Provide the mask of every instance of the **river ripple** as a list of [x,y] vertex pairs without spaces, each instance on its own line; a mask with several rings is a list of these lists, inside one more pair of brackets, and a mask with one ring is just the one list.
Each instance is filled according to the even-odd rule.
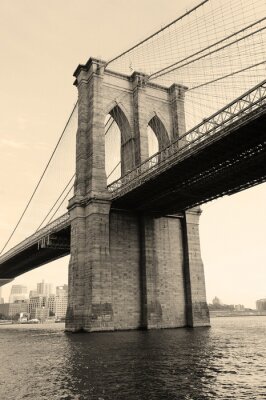
[[63,324],[43,325],[12,325],[0,326],[0,400],[19,400],[23,399],[34,400],[53,399],[78,400],[129,400],[133,399],[148,400],[158,399],[182,400],[231,399],[266,400],[266,317],[212,318],[212,328],[162,330],[158,331],[139,331],[92,334],[64,334]]

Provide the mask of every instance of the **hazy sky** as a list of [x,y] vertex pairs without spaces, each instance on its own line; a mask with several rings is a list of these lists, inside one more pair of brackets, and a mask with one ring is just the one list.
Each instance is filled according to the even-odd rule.
[[[100,0],[96,1],[84,0],[0,0],[0,52],[1,56],[0,93],[0,198],[1,202],[0,215],[0,242],[1,248],[19,217],[46,163],[76,100],[77,92],[73,84],[73,72],[79,63],[85,63],[90,56],[99,57],[106,60],[122,51],[175,18],[198,1],[162,0]],[[254,307],[256,299],[266,297],[266,253],[264,228],[266,224],[266,186],[262,185],[230,197],[226,197],[204,205],[200,223],[202,255],[205,268],[207,295],[209,302],[216,295],[226,303],[243,304]],[[44,279],[57,285],[67,283],[68,256],[17,278],[15,282],[25,284],[31,289],[35,288],[37,282]],[[5,285],[2,291],[7,301],[10,291],[10,285]]]

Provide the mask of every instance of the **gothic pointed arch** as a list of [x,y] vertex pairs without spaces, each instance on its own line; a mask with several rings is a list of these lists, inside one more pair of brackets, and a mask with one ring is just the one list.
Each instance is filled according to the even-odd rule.
[[168,145],[170,144],[169,136],[165,127],[163,123],[156,113],[150,120],[148,124],[148,125],[152,130],[157,139],[158,143],[158,151],[160,151]]
[[[116,103],[113,108],[110,110],[106,120],[105,140],[106,144],[106,167],[107,177],[111,174],[117,179],[121,176],[125,175],[127,172],[134,168],[135,164],[135,156],[134,141],[131,127],[127,118],[121,107]],[[109,182],[115,180],[110,176],[111,180]]]

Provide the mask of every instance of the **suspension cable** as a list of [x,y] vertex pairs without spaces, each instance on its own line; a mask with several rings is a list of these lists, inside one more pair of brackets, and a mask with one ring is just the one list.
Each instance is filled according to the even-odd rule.
[[109,174],[107,177],[107,179],[111,176],[116,169],[121,163],[121,162],[120,160],[117,164]]
[[239,70],[215,79],[204,83],[193,87],[188,89],[187,92],[193,90],[207,85],[218,81],[229,77],[245,71],[258,66],[266,63],[266,60],[260,62]]
[[13,236],[26,212],[42,180],[49,166],[58,147],[63,137],[67,127],[73,115],[76,108],[78,102],[76,102],[64,128],[60,136],[52,153],[44,169],[42,174],[37,183],[33,192],[28,201],[26,206],[23,211],[18,221],[10,235],[8,239],[4,245],[0,253],[0,255],[1,255]]
[[[165,73],[173,72],[171,71],[173,70],[169,71],[169,68],[176,66],[185,61],[205,51],[210,49],[215,46],[243,32],[248,29],[249,29],[258,24],[262,22],[266,19],[266,17],[263,18],[245,27],[238,31],[233,33],[218,41],[194,53],[174,63],[155,72],[150,75],[148,79],[154,79],[165,74],[160,74],[165,71],[167,72]],[[206,54],[210,56],[211,53]],[[192,60],[191,62],[192,62],[196,60]],[[223,48],[224,47],[220,48],[223,49]],[[216,50],[217,51],[221,49]],[[155,78],[152,77],[156,76],[155,77]],[[255,33],[258,31],[254,32]]]
[[57,199],[49,211],[36,230],[36,232],[40,229],[43,224],[48,217],[49,215],[53,210],[63,195],[64,193],[67,189],[69,185],[74,178],[75,176],[75,172],[74,174],[68,182],[66,186],[64,187],[63,191],[62,191]]
[[60,208],[64,202],[67,198],[72,189],[73,189],[74,185],[73,183],[69,190],[66,194],[65,197],[64,197],[59,205],[49,220],[47,224],[49,224],[52,220],[54,216],[55,216],[57,212]]
[[[150,75],[148,79],[150,79],[150,77],[153,77],[153,79],[160,77],[177,70],[183,68],[183,67],[188,65],[203,58],[210,56],[210,55],[226,48],[243,40],[265,29],[266,29],[266,25],[265,27],[260,28],[253,32],[233,41],[221,47],[203,55],[198,57],[183,64],[166,71],[160,72],[162,71],[158,71],[154,77],[154,74]],[[181,61],[177,63],[173,65],[178,65]]]
[[178,21],[182,19],[193,12],[197,9],[202,6],[210,0],[205,0],[200,3],[170,23],[163,27],[162,28],[146,38],[127,50],[123,52],[114,58],[110,60],[106,63],[105,67],[109,65],[111,63],[120,58],[131,51],[138,47],[155,36],[159,34],[163,31],[168,28],[172,25]]

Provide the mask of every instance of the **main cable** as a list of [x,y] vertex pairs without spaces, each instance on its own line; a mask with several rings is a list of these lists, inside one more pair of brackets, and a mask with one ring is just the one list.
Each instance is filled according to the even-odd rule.
[[154,33],[130,48],[107,62],[105,66],[106,67],[111,63],[115,61],[123,56],[141,45],[155,36],[159,34],[163,31],[168,28],[175,23],[190,14],[197,9],[202,6],[210,0],[205,0],[200,3],[173,21]]

